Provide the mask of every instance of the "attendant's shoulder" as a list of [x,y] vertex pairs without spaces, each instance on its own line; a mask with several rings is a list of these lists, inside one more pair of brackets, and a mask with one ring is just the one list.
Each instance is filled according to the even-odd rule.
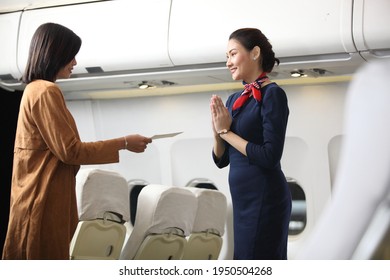
[[272,82],[268,84],[262,89],[266,92],[271,91],[282,91],[284,92],[283,88],[281,88],[276,82]]
[[264,87],[262,91],[263,97],[264,102],[274,102],[281,103],[279,102],[286,103],[287,101],[287,96],[283,88],[282,88],[277,84],[273,82]]
[[273,82],[265,86],[262,90],[263,94],[279,94],[286,95],[286,94],[283,88],[278,85],[277,83]]

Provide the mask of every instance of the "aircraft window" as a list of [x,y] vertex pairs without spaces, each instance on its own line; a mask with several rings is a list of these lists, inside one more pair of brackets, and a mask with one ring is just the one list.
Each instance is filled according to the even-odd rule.
[[332,138],[329,142],[328,147],[329,167],[331,183],[331,189],[333,189],[334,183],[335,180],[338,167],[339,159],[341,148],[343,137],[343,135],[337,135]]
[[218,189],[213,182],[207,179],[201,178],[195,178],[197,179],[192,179],[192,180],[188,182],[186,186],[189,187],[193,187],[209,189],[218,190]]
[[293,179],[287,178],[288,185],[289,185],[292,197],[292,211],[289,226],[289,235],[296,235],[300,233],[305,229],[306,225],[306,199],[305,194],[303,190],[299,184]]
[[132,180],[134,181],[129,181],[128,183],[130,187],[129,199],[130,201],[130,221],[133,226],[134,226],[135,222],[136,213],[138,201],[138,197],[142,189],[149,184],[145,181],[141,180]]

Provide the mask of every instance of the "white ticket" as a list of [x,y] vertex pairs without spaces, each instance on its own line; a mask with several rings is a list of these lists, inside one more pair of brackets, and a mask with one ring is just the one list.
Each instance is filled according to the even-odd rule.
[[155,135],[150,138],[154,140],[157,139],[166,138],[173,137],[179,134],[184,133],[182,132],[173,132],[175,133],[159,134]]

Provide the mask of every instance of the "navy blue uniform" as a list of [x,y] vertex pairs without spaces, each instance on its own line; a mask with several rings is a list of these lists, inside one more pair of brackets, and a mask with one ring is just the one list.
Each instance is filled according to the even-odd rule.
[[247,157],[225,142],[226,147],[224,155],[219,159],[212,155],[217,167],[222,168],[230,164],[229,182],[233,205],[234,225],[234,259],[287,259],[287,250],[288,228],[291,212],[291,195],[284,175],[281,169],[280,161],[282,156],[289,111],[285,92],[276,83],[271,83],[261,88],[262,99],[259,103],[252,97],[239,109],[232,112],[232,107],[235,100],[240,96],[241,92],[237,92],[229,97],[226,104],[233,118],[231,131],[249,142],[246,147]]

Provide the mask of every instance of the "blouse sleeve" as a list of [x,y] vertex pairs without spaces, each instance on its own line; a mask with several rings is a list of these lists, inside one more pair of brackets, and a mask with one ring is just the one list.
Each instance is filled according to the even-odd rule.
[[119,162],[119,153],[113,140],[101,141],[86,143],[81,142],[79,136],[76,125],[72,116],[67,108],[60,89],[52,85],[37,99],[32,108],[32,116],[42,137],[46,144],[53,154],[63,162],[67,164],[77,165],[84,164],[94,164]]
[[289,112],[288,106],[287,97],[283,89],[279,87],[272,87],[263,97],[261,114],[262,118],[263,132],[263,144],[257,144],[249,142],[246,147],[246,151],[249,161],[254,164],[271,169],[277,167],[279,164],[282,156]]

